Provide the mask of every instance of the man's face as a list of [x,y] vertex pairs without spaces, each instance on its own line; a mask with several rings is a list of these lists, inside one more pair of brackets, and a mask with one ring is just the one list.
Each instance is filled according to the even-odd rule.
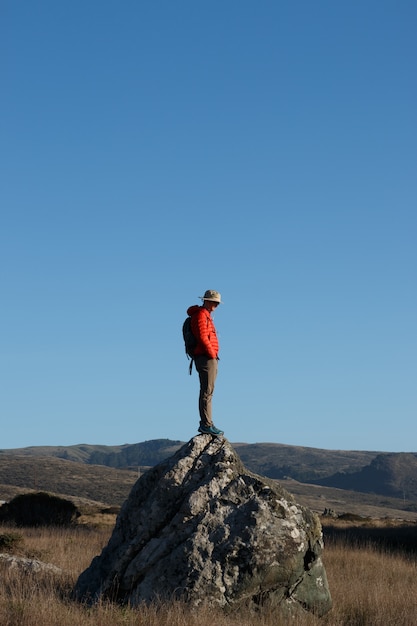
[[218,305],[219,303],[214,301],[208,300],[204,300],[204,305],[206,309],[210,312],[214,310]]

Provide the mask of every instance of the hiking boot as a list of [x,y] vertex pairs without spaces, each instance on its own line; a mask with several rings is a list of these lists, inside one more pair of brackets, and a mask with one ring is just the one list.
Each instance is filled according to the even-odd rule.
[[207,426],[203,425],[200,425],[198,429],[199,432],[204,434],[208,434],[216,436],[219,436],[225,434],[221,430],[217,428],[213,425]]

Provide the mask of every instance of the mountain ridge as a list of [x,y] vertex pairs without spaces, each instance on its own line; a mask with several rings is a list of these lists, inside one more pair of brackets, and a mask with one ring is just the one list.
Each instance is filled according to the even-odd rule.
[[[372,451],[329,450],[324,449],[273,443],[234,443],[233,445],[244,464],[255,473],[277,480],[290,479],[303,483],[366,493],[373,493],[390,497],[417,500],[417,453],[391,453]],[[141,467],[148,467],[158,464],[176,452],[185,442],[167,439],[158,439],[131,444],[110,446],[87,444],[80,444],[69,446],[34,446],[22,448],[0,450],[0,483],[4,483],[4,461],[11,457],[19,457],[22,464],[23,459],[43,458],[58,459],[91,467],[102,466],[124,472],[128,470],[139,472]],[[20,480],[16,486],[24,486]]]

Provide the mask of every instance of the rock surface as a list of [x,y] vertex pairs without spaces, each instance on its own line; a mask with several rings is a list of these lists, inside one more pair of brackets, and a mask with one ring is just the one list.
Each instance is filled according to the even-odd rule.
[[62,569],[52,564],[42,562],[36,559],[30,559],[30,558],[14,556],[9,554],[0,553],[0,564],[4,564],[8,569],[17,569],[29,573],[40,573],[44,572],[56,574],[62,574]]
[[323,545],[320,521],[315,514],[295,502],[292,496],[273,481],[256,475],[246,469],[227,440],[214,439],[208,435],[198,435],[165,461],[151,469],[138,480],[123,506],[108,544],[80,576],[75,587],[75,596],[80,600],[95,601],[102,597],[134,605],[159,599],[181,598],[196,605],[203,603],[233,608],[242,606],[252,608],[267,604],[294,613],[307,610],[322,615],[331,608],[331,599],[321,555]]

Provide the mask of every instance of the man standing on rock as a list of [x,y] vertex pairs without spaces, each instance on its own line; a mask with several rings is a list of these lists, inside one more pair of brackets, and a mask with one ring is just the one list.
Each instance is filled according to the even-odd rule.
[[199,375],[200,383],[199,405],[200,423],[198,432],[217,436],[223,435],[223,431],[215,427],[212,420],[212,400],[218,368],[218,361],[219,345],[215,327],[210,313],[221,303],[221,296],[219,292],[212,290],[207,290],[202,298],[203,306],[193,305],[188,308],[187,313],[191,318],[191,330],[197,341],[194,353],[195,366]]

